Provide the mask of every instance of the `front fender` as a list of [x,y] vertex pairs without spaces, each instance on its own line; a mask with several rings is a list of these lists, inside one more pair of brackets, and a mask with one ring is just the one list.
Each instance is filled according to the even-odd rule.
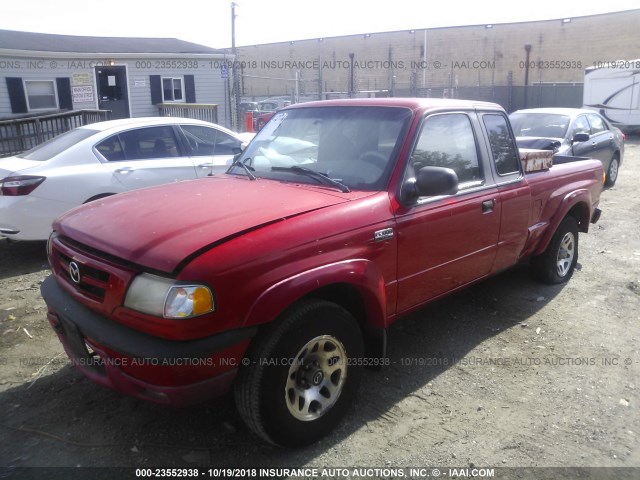
[[248,311],[247,315],[243,322],[244,326],[252,326],[267,323],[276,319],[279,314],[296,301],[324,287],[336,285],[342,285],[355,288],[362,300],[366,318],[366,323],[375,327],[386,328],[386,296],[384,279],[378,267],[374,262],[364,259],[352,259],[325,265],[302,272],[281,281],[271,286],[259,296]]

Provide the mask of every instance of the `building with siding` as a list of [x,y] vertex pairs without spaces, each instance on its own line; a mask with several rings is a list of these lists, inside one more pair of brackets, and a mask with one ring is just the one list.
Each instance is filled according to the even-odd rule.
[[60,110],[103,109],[112,110],[112,118],[158,116],[161,107],[200,107],[204,110],[215,111],[215,120],[222,125],[231,126],[228,71],[227,63],[232,57],[223,51],[172,38],[149,38],[85,37],[0,30],[0,119],[55,112]]

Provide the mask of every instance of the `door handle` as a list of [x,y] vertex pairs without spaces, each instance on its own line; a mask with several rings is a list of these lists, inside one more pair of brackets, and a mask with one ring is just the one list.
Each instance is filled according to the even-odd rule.
[[122,168],[115,170],[116,173],[125,174],[126,174],[130,173],[134,171],[134,169],[130,167],[126,167]]
[[492,211],[493,211],[496,202],[494,198],[490,200],[486,200],[482,202],[482,213],[488,213]]
[[199,163],[198,168],[211,168],[213,165],[213,163],[209,163],[207,164],[200,164]]

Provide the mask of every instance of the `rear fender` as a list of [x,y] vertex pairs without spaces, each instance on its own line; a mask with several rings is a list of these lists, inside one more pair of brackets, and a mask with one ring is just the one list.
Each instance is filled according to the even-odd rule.
[[344,284],[354,288],[358,293],[362,302],[365,318],[359,320],[364,323],[363,327],[386,328],[386,296],[384,279],[376,264],[368,260],[362,259],[353,259],[325,265],[303,272],[282,280],[271,286],[260,295],[250,308],[244,321],[244,326],[251,326],[263,324],[273,321],[289,306],[298,300],[328,286]]
[[551,219],[548,227],[531,254],[536,255],[540,254],[545,251],[562,220],[569,214],[575,217],[578,222],[578,227],[579,231],[586,233],[588,232],[592,208],[592,204],[591,193],[586,189],[581,189],[570,192],[563,198],[556,212]]

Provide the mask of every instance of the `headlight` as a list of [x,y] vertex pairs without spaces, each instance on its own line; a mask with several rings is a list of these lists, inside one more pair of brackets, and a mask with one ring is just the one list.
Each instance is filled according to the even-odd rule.
[[212,291],[206,286],[195,284],[180,284],[173,280],[149,274],[144,273],[135,277],[126,294],[124,305],[129,308],[155,316],[174,319],[188,318],[208,313],[215,310]]

